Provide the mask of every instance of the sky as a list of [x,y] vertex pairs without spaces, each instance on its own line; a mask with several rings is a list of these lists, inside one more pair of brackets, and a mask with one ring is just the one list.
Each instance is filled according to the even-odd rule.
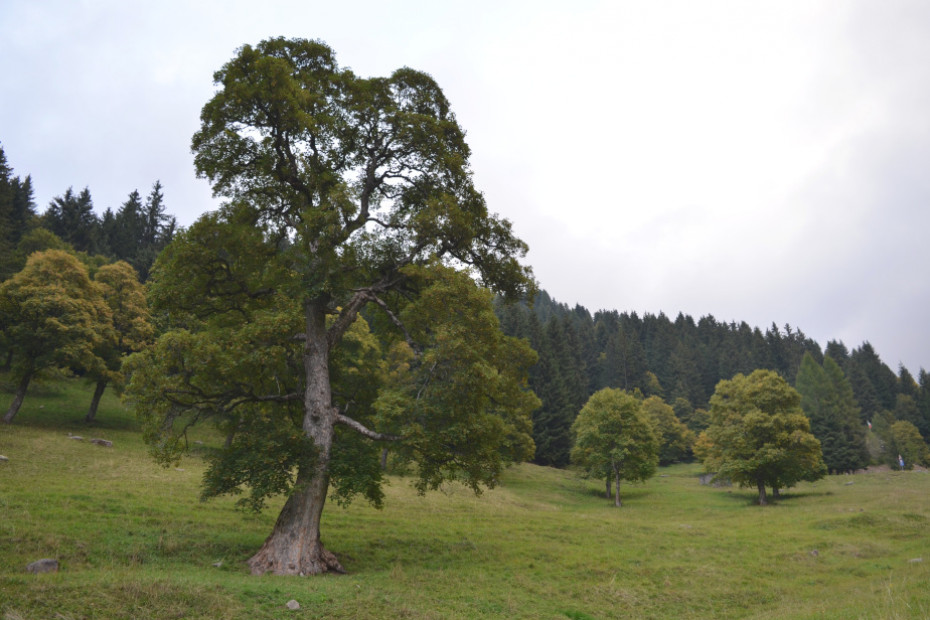
[[202,107],[215,91],[211,76],[242,46],[277,36],[321,39],[335,49],[339,63],[363,76],[385,76],[403,65],[427,72],[441,85],[467,135],[475,181],[493,211],[513,222],[515,232],[531,246],[527,259],[541,286],[560,302],[589,308],[713,317],[760,327],[789,324],[822,344],[839,339],[851,349],[868,340],[893,371],[902,363],[915,375],[930,363],[930,4],[921,0],[803,0],[483,1],[226,1],[3,0],[0,5],[0,142],[16,175],[32,175],[39,212],[69,188],[90,189],[97,212],[118,208],[132,190],[147,194],[156,179],[163,184],[167,210],[186,226],[217,205],[205,180],[196,178],[189,146]]

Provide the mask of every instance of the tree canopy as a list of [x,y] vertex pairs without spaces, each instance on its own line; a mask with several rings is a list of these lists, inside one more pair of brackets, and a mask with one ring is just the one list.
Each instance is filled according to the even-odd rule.
[[344,569],[320,541],[320,518],[331,483],[339,500],[361,493],[374,502],[380,501],[379,451],[390,444],[393,457],[413,464],[421,491],[456,478],[475,489],[494,484],[504,463],[532,455],[529,415],[538,402],[525,388],[524,374],[535,358],[524,342],[500,335],[487,289],[516,299],[534,288],[530,270],[519,263],[527,247],[512,234],[510,223],[489,213],[482,195],[473,185],[464,135],[438,85],[426,74],[404,67],[386,78],[361,78],[338,66],[331,48],[318,41],[278,38],[244,46],[214,77],[219,90],[203,108],[200,128],[191,141],[197,170],[227,202],[223,208],[204,216],[163,251],[152,272],[150,294],[155,320],[166,330],[152,349],[133,358],[129,395],[145,424],[147,438],[166,460],[172,458],[187,425],[210,418],[228,433],[227,446],[212,463],[205,493],[236,492],[247,486],[255,505],[274,492],[289,495],[272,533],[249,563],[254,573],[307,574]]
[[695,438],[693,432],[676,416],[674,408],[657,396],[651,396],[643,401],[643,409],[649,418],[653,426],[659,446],[658,457],[660,465],[667,465],[684,460],[689,457]]
[[6,345],[12,353],[12,375],[17,384],[17,391],[2,421],[11,423],[24,399],[30,382],[38,373],[51,368],[66,367],[90,368],[99,362],[94,349],[103,342],[112,338],[111,315],[98,286],[90,279],[86,267],[72,255],[61,250],[32,253],[24,269],[0,285],[0,319]]
[[812,481],[824,476],[827,470],[823,462],[820,443],[810,432],[810,423],[800,407],[800,395],[779,374],[769,370],[756,370],[748,376],[738,374],[732,379],[719,382],[710,402],[711,423],[696,446],[695,451],[709,470],[742,486],[756,486],[760,505],[767,503],[766,484],[777,493],[780,488],[790,487],[803,480]]
[[605,388],[592,395],[579,413],[572,426],[574,445],[571,452],[572,462],[581,466],[589,475],[616,482],[615,506],[620,507],[620,480],[644,481],[653,475],[657,469],[659,444],[651,420],[643,409],[643,402],[631,394],[615,388]]
[[796,388],[801,396],[801,407],[810,420],[811,431],[821,444],[825,464],[831,472],[839,473],[852,471],[867,466],[869,461],[865,438],[865,425],[861,422],[859,410],[850,385],[839,365],[828,355],[821,366],[809,355],[804,355],[796,380]]
[[141,350],[150,343],[154,335],[154,328],[151,323],[144,291],[135,270],[126,262],[119,261],[99,268],[94,275],[94,279],[110,311],[111,327],[108,338],[100,340],[95,349],[96,361],[88,370],[88,376],[96,381],[95,391],[85,421],[94,421],[101,396],[109,383],[121,388],[123,383],[122,363],[126,355]]

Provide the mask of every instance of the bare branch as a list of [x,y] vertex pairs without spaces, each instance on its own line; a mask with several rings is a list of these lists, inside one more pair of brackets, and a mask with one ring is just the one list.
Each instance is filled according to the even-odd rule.
[[357,421],[337,412],[335,420],[336,424],[342,424],[371,439],[379,441],[398,441],[404,438],[402,436],[380,433],[369,429]]

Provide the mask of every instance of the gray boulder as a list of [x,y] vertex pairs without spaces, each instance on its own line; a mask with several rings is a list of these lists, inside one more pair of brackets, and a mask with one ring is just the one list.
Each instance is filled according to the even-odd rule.
[[59,570],[59,564],[57,560],[48,558],[44,558],[28,564],[26,568],[27,572],[34,574],[56,572]]

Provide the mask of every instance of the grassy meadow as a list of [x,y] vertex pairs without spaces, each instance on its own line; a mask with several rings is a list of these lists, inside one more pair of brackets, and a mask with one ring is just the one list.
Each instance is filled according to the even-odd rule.
[[[150,461],[134,421],[111,392],[106,394],[94,425],[82,423],[92,390],[76,380],[35,386],[13,425],[0,427],[0,489],[0,618],[7,620],[42,618],[563,618],[930,618],[930,475],[924,472],[881,472],[831,477],[790,490],[777,505],[753,507],[753,490],[701,487],[698,464],[667,467],[647,483],[622,487],[623,509],[604,499],[601,482],[582,480],[573,473],[523,464],[508,471],[499,487],[478,498],[456,485],[420,498],[403,478],[391,478],[383,511],[357,501],[346,510],[331,502],[324,515],[324,543],[337,554],[350,574],[309,578],[251,577],[244,563],[270,532],[281,500],[258,516],[235,510],[233,498],[199,502],[199,483],[205,465],[197,453],[166,470]],[[27,563],[44,557],[58,558],[62,570],[53,574],[26,574]],[[93,436],[113,441],[111,449],[88,443]],[[0,390],[0,406],[5,410],[12,396]],[[292,598],[302,606],[294,612],[284,606]],[[217,439],[205,435],[192,438],[209,444]]]

